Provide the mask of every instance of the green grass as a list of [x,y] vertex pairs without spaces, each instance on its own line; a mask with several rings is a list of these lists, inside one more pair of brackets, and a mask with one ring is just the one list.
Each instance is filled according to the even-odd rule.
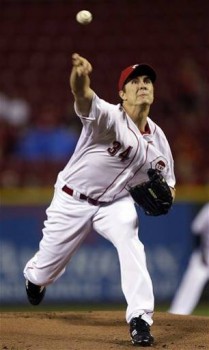
[[[201,316],[209,316],[209,303],[203,302],[201,302],[195,309],[192,314],[192,315]],[[168,309],[170,305],[168,304],[159,304],[161,305],[156,305],[155,311],[166,312]]]
[[82,303],[76,303],[72,304],[71,303],[67,304],[43,304],[38,306],[26,305],[1,305],[0,308],[0,312],[34,312],[32,311],[39,312],[64,312],[69,311],[73,312],[80,311],[80,312],[85,311],[114,310],[124,310],[125,312],[126,307],[127,306],[123,304],[103,303],[88,303],[90,304]]
[[[54,305],[48,304],[43,304],[39,306],[25,305],[0,305],[0,312],[76,312],[97,311],[104,310],[102,311],[114,310],[120,310],[125,312],[126,308],[125,304],[102,303],[88,304],[84,303],[79,304],[77,303],[73,304],[69,303],[70,304],[58,304]],[[209,303],[203,302],[197,306],[192,315],[205,316],[209,316]],[[167,312],[168,308],[169,308],[169,304],[156,304],[155,311],[158,312]]]

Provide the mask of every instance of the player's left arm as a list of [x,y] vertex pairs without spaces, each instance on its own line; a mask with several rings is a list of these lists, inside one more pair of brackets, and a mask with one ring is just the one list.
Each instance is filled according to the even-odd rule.
[[[164,148],[163,153],[168,161],[168,173],[165,177],[166,182],[168,179],[168,185],[170,189],[172,197],[173,197],[173,201],[175,200],[176,192],[175,183],[176,183],[174,171],[174,162],[172,152],[170,146],[166,137],[163,131],[161,130],[163,138],[162,136],[162,138],[164,142]],[[172,187],[171,185],[172,182]],[[171,180],[171,184],[170,182]]]

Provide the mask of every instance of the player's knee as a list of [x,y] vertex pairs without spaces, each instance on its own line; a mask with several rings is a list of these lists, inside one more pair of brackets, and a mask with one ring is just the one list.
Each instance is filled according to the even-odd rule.
[[138,230],[136,225],[124,224],[123,227],[120,228],[116,234],[117,234],[117,240],[119,243],[126,244],[123,242],[127,242],[136,239],[138,239]]

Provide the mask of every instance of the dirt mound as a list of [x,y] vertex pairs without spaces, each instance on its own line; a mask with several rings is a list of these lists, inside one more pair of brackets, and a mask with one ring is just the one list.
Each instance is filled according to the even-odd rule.
[[[0,322],[0,350],[111,350],[120,350],[133,348],[130,342],[129,333],[129,329],[125,321],[123,311],[90,311],[86,312],[14,312],[2,312]],[[180,316],[164,313],[156,312],[154,318],[154,323],[152,327],[152,333],[155,339],[154,349],[185,350],[183,349],[194,350],[200,349],[209,350],[209,318],[197,316]]]

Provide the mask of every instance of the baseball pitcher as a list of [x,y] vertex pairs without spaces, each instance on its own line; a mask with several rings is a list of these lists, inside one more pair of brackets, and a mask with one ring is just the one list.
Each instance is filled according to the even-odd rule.
[[[131,340],[134,345],[145,346],[152,346],[154,339],[149,330],[153,322],[154,300],[152,283],[147,268],[144,247],[138,236],[138,220],[135,204],[141,206],[147,215],[156,215],[167,214],[172,205],[175,191],[175,180],[172,154],[166,137],[162,130],[149,116],[150,107],[154,99],[154,85],[156,78],[156,74],[153,68],[146,64],[138,64],[130,66],[123,70],[120,76],[118,86],[120,102],[116,105],[107,102],[102,99],[92,90],[90,82],[91,63],[86,59],[75,52],[72,56],[72,70],[70,76],[70,85],[75,102],[75,111],[82,124],[82,130],[74,153],[65,167],[58,175],[53,198],[47,212],[47,219],[44,224],[43,233],[38,252],[29,260],[24,269],[24,274],[26,281],[26,290],[29,301],[34,305],[38,305],[43,298],[48,285],[54,282],[63,274],[68,263],[85,238],[93,229],[114,245],[117,251],[120,265],[122,290],[127,302],[126,320],[129,325]],[[100,74],[106,74],[103,66]]]

